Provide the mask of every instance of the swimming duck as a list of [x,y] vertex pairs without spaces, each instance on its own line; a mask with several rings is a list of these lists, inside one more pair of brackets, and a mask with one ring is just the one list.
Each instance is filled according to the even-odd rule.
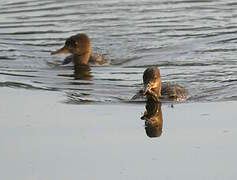
[[148,97],[151,95],[156,101],[161,95],[161,88],[162,86],[160,72],[158,68],[156,67],[150,67],[145,70],[143,74],[143,83],[144,85],[143,94]]
[[156,67],[150,67],[146,69],[143,74],[143,82],[144,88],[138,92],[135,96],[132,97],[132,100],[142,97],[146,96],[146,98],[152,98],[157,101],[163,100],[182,101],[186,100],[188,97],[188,91],[182,86],[177,84],[171,83],[161,83],[161,81],[160,70]]
[[91,48],[91,43],[89,37],[84,33],[80,33],[70,37],[66,40],[65,45],[61,48],[55,51],[51,52],[51,55],[60,54],[65,54],[69,53],[73,54],[65,58],[62,64],[67,64],[71,62],[73,62],[75,66],[80,65],[88,65],[89,62],[93,64],[101,65],[104,64],[108,63],[108,61],[104,56],[104,55],[97,53],[93,53],[92,55]]

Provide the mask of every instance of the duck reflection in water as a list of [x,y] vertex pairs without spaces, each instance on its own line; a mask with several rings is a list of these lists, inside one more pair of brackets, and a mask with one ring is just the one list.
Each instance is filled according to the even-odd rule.
[[147,100],[146,105],[146,110],[141,118],[143,120],[145,120],[145,129],[147,136],[152,138],[155,137],[160,137],[162,133],[163,121],[163,119],[161,107],[161,103],[157,101],[155,101],[153,97],[149,97]]
[[74,68],[74,73],[72,74],[58,74],[58,76],[69,77],[71,77],[75,79],[76,80],[92,80],[90,79],[94,76],[91,75],[91,68],[87,65],[79,65],[81,66],[76,66],[72,67]]
[[74,66],[74,76],[75,80],[91,80],[92,77],[91,72],[91,68],[87,65],[77,65],[79,66]]

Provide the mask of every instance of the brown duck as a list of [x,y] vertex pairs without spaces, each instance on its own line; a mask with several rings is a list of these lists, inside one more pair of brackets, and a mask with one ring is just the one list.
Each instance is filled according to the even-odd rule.
[[132,100],[146,96],[148,94],[157,101],[160,100],[185,101],[188,97],[188,91],[182,86],[177,84],[171,83],[162,83],[161,80],[160,70],[156,67],[150,67],[146,69],[143,74],[143,82],[144,88],[138,92],[135,96],[133,96]]
[[108,61],[104,56],[104,55],[97,53],[93,53],[92,55],[91,44],[89,37],[84,33],[81,33],[70,37],[66,40],[65,45],[61,48],[55,51],[51,52],[51,55],[60,54],[65,54],[70,53],[71,55],[65,58],[62,64],[67,64],[71,62],[73,62],[75,66],[80,65],[88,65],[88,63],[96,64],[98,65],[102,65],[108,63]]

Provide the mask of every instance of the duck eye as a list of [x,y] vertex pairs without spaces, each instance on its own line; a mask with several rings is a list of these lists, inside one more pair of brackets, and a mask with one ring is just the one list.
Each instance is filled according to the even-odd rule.
[[72,48],[76,47],[77,44],[75,43],[77,42],[72,39],[68,39],[67,41],[66,39],[65,45],[68,47],[72,47]]
[[70,46],[71,42],[70,44],[70,40],[66,40],[65,44],[66,46]]
[[77,46],[77,42],[73,40],[72,39],[70,46],[72,47],[76,47]]

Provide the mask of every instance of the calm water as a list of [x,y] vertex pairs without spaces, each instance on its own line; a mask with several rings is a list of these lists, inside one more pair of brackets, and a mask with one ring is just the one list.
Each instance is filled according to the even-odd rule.
[[[233,0],[181,0],[139,1],[131,0],[127,1],[113,0],[91,1],[83,0],[79,1],[73,0],[68,1],[54,0],[16,0],[12,1],[1,0],[0,6],[0,85],[16,88],[37,89],[59,91],[66,95],[69,102],[93,101],[98,102],[113,101],[111,102],[128,101],[140,87],[142,79],[142,74],[145,68],[151,65],[156,65],[160,67],[163,81],[172,81],[182,84],[190,91],[190,101],[220,101],[237,99],[237,82],[236,39],[237,25],[236,21],[237,11],[237,2]],[[66,38],[80,32],[86,32],[91,38],[94,51],[101,52],[107,55],[111,60],[111,65],[106,67],[91,67],[92,78],[88,80],[75,80],[72,66],[58,66],[54,64],[65,57],[51,56],[50,52],[62,46]]]

